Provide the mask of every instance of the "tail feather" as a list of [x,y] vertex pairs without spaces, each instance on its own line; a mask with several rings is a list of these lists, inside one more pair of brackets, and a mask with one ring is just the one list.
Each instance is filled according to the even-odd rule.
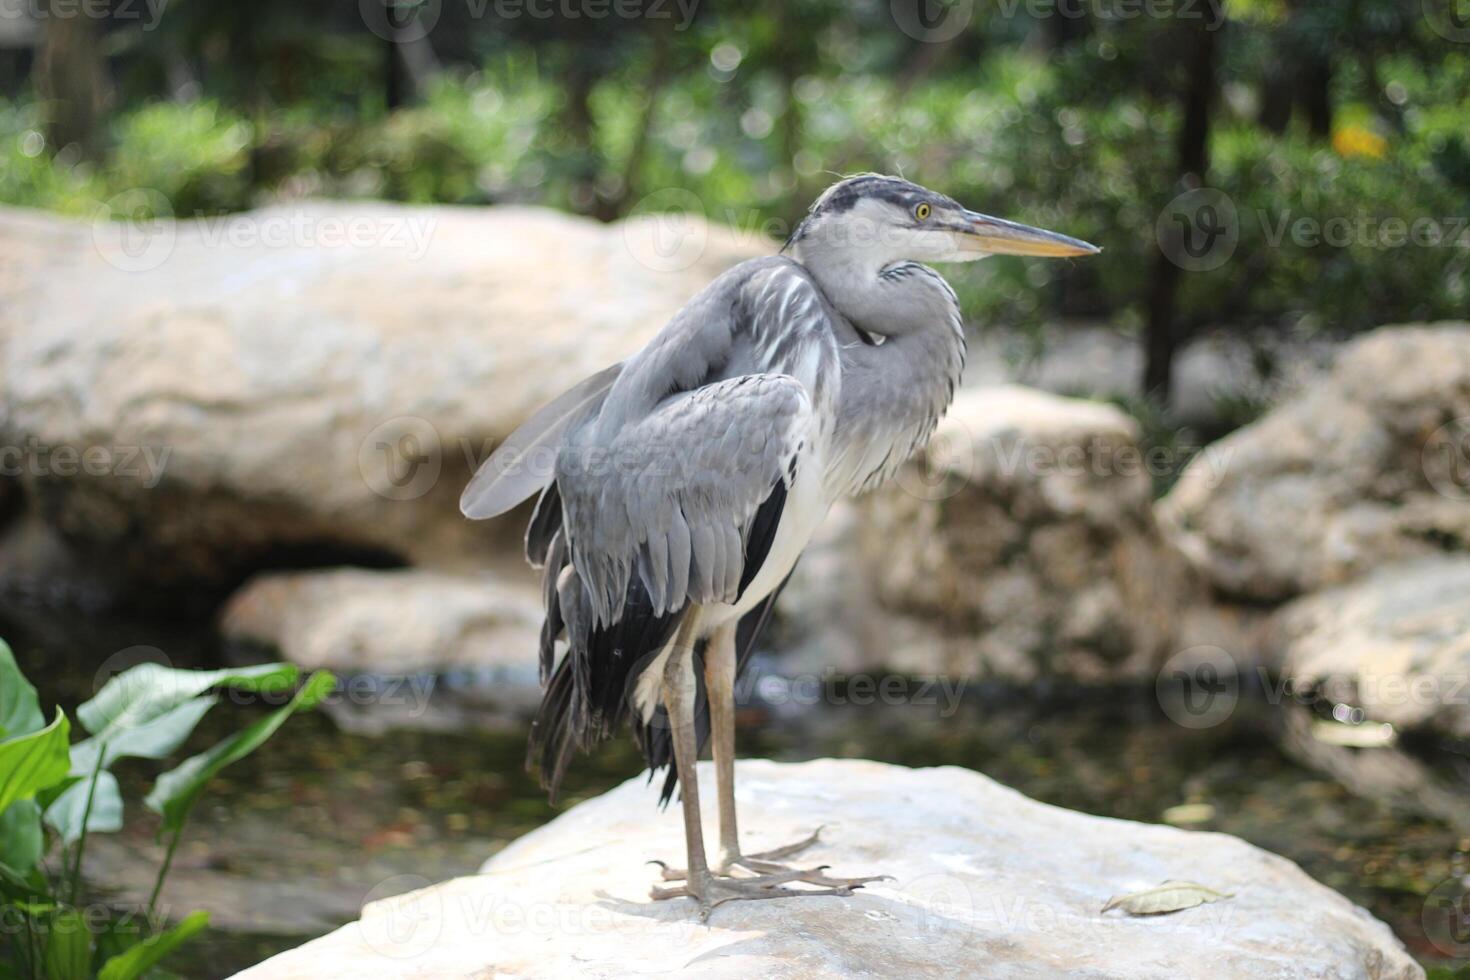
[[[648,764],[650,781],[662,767],[667,769],[660,803],[671,801],[678,782],[667,710],[660,704],[646,720],[630,711],[639,678],[674,638],[685,608],[658,613],[640,576],[632,576],[617,624],[587,627],[592,621],[590,601],[572,565],[562,523],[556,483],[545,490],[528,534],[528,558],[544,566],[547,618],[542,630],[540,655],[545,691],[531,730],[527,765],[540,768],[542,785],[554,803],[572,756],[613,735],[631,715],[632,732]],[[774,542],[787,492],[785,483],[778,481],[748,530],[739,592],[750,586]],[[785,581],[737,624],[737,680],[744,673]],[[704,680],[705,645],[699,642],[694,650],[696,687],[695,720],[699,749],[702,754],[710,735],[709,705]],[[568,649],[552,671],[557,639],[564,638]]]

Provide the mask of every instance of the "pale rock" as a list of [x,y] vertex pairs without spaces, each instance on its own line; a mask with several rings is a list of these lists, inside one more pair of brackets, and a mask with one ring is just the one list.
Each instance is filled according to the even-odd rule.
[[1280,676],[1290,681],[1298,697],[1309,691],[1334,703],[1361,708],[1367,718],[1405,729],[1422,729],[1457,738],[1470,738],[1470,555],[1433,558],[1384,567],[1359,580],[1297,600],[1276,613],[1269,624],[1270,648],[1278,651]]
[[[529,207],[460,208],[307,201],[214,219],[134,226],[83,222],[0,209],[0,445],[18,445],[43,462],[26,468],[25,493],[42,516],[83,552],[104,555],[124,587],[206,588],[281,562],[282,555],[336,553],[345,563],[362,553],[454,567],[471,563],[511,532],[463,521],[456,501],[474,465],[536,408],[577,381],[637,350],[686,301],[727,266],[771,249],[765,240],[687,217],[674,252],[653,247],[658,231],[642,221],[610,225]],[[88,467],[55,463],[56,451],[93,454]]]
[[1221,596],[1251,602],[1277,602],[1348,580],[1383,564],[1470,547],[1470,323],[1381,328],[1345,346],[1331,372],[1256,422],[1229,435],[1192,462],[1159,508],[1161,524]]
[[1152,516],[1150,477],[1138,452],[1136,423],[1112,406],[1010,386],[961,390],[926,449],[901,470],[895,482],[857,501],[841,542],[823,538],[819,546],[830,551],[846,546],[848,572],[827,590],[835,597],[823,605],[809,601],[811,571],[798,565],[792,602],[799,614],[846,605],[859,620],[848,638],[864,667],[1025,681],[1048,677],[1102,683],[1149,678],[1173,649],[1181,620],[1199,594],[1186,562],[1160,534]]
[[[368,977],[399,980],[505,977],[539,978],[671,975],[693,978],[985,977],[1000,980],[1081,976],[1135,980],[1239,977],[1410,980],[1424,975],[1385,925],[1302,872],[1295,864],[1232,837],[1096,817],[1035,802],[972,771],[952,767],[916,770],[860,760],[824,760],[794,765],[755,760],[739,763],[738,783],[748,848],[784,843],[826,823],[822,842],[804,857],[841,875],[891,874],[854,895],[729,903],[701,923],[690,899],[652,903],[653,857],[683,862],[678,807],[660,813],[655,806],[657,790],[640,777],[578,807],[513,844],[486,864],[480,874],[369,904],[362,919],[239,974],[242,980]],[[1169,915],[1141,917],[1101,910],[1111,897],[1150,888],[1170,879],[1194,881],[1232,897]]]

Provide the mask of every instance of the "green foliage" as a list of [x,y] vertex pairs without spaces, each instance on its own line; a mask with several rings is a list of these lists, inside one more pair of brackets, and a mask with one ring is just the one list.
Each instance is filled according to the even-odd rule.
[[296,693],[288,704],[207,750],[186,760],[174,769],[162,774],[145,800],[145,806],[164,817],[160,834],[180,832],[197,798],[211,779],[227,766],[247,756],[271,737],[293,713],[315,707],[335,687],[335,678],[328,672],[317,672]]
[[248,170],[249,150],[255,135],[246,119],[208,100],[184,104],[161,102],[145,106],[118,119],[115,150],[106,175],[110,184],[120,189],[149,188],[162,194],[171,204],[175,214],[184,217],[246,208],[252,203]]
[[[652,192],[675,186],[693,192],[707,216],[754,236],[783,237],[834,171],[899,170],[987,211],[1055,228],[1104,245],[1103,255],[1076,264],[1000,259],[952,272],[967,313],[977,319],[1031,328],[1063,315],[1107,318],[1126,331],[1144,322],[1158,250],[1154,224],[1179,187],[1180,93],[1189,79],[1190,59],[1177,56],[1190,27],[1183,18],[1084,16],[1070,27],[1023,4],[980,3],[969,28],[947,45],[912,44],[895,26],[885,3],[800,2],[700,11],[688,29],[660,36],[654,24],[511,20],[493,32],[447,8],[431,42],[444,67],[409,104],[384,110],[384,51],[378,39],[298,5],[270,4],[269,14],[187,4],[147,36],[130,35],[120,58],[133,65],[97,161],[46,143],[37,102],[0,102],[0,200],[90,216],[99,202],[138,187],[155,189],[178,216],[212,214],[305,194],[467,204],[526,200],[608,217],[626,213]],[[1236,255],[1219,269],[1182,276],[1175,318],[1182,327],[1266,323],[1345,331],[1389,321],[1462,314],[1470,248],[1382,245],[1360,235],[1341,245],[1307,243],[1290,233],[1292,221],[1449,219],[1470,212],[1470,50],[1435,35],[1429,8],[1416,3],[1243,0],[1226,5],[1206,182],[1230,196],[1241,224]],[[1312,132],[1292,103],[1279,125],[1265,123],[1267,103],[1282,96],[1281,73],[1301,61],[1331,68],[1325,91],[1334,133]],[[211,66],[194,101],[161,101],[168,62],[182,58]]]
[[[132,980],[151,972],[164,957],[208,925],[208,914],[196,911],[171,928],[152,935],[131,934],[85,915],[75,906],[81,887],[82,858],[88,833],[120,830],[123,808],[116,778],[106,768],[120,757],[163,759],[179,749],[217,699],[210,691],[225,688],[286,700],[282,706],[159,777],[145,803],[164,816],[159,833],[169,837],[167,856],[157,874],[148,907],[149,920],[190,812],[213,775],[261,746],[294,712],[315,707],[335,686],[334,676],[317,671],[297,689],[299,669],[283,664],[212,671],[173,670],[154,664],[138,665],[113,678],[76,713],[91,738],[69,745],[69,721],[61,712],[44,728],[35,689],[23,677],[9,648],[0,641],[0,722],[5,728],[0,740],[0,900],[23,919],[27,937],[15,946],[10,964],[0,960],[1,976],[44,977],[50,980]],[[61,873],[42,872],[46,827],[51,828]]]
[[145,974],[190,938],[208,926],[209,915],[201,910],[186,915],[176,926],[148,938],[124,952],[108,959],[98,974],[98,980],[135,980]]

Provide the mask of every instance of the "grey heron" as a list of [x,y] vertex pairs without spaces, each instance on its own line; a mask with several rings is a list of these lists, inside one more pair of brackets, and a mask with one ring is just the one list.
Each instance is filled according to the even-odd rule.
[[[553,798],[574,750],[588,748],[629,721],[651,771],[669,766],[662,802],[680,785],[688,868],[665,870],[653,898],[693,897],[703,912],[728,900],[849,893],[874,878],[842,878],[782,864],[817,838],[754,855],[741,852],[734,792],[734,685],[773,603],[816,527],[836,499],[881,485],[928,438],[959,384],[966,348],[959,302],[944,278],[925,263],[965,262],[996,254],[1062,257],[1095,254],[1099,249],[1078,239],[969,211],[950,198],[899,178],[866,173],[838,181],[818,198],[779,255],[747,261],[725,272],[688,303],[641,352],[588,378],[540,410],[498,448],[465,489],[460,508],[470,519],[493,518],[540,492],[526,535],[526,557],[543,570],[545,618],[539,647],[544,696],[532,733],[531,753]],[[711,862],[702,835],[695,761],[712,735],[720,848]]]

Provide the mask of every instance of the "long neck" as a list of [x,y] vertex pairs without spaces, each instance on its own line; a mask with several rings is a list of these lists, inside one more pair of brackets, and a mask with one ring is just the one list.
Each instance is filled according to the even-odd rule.
[[878,344],[867,343],[855,332],[840,339],[842,372],[839,423],[834,435],[828,482],[836,490],[859,493],[887,480],[908,457],[925,442],[950,403],[963,371],[966,347],[958,302],[951,288],[936,271],[915,263],[896,263],[866,274],[850,266],[843,272],[830,267],[811,270],[832,304],[858,329],[882,339]]

